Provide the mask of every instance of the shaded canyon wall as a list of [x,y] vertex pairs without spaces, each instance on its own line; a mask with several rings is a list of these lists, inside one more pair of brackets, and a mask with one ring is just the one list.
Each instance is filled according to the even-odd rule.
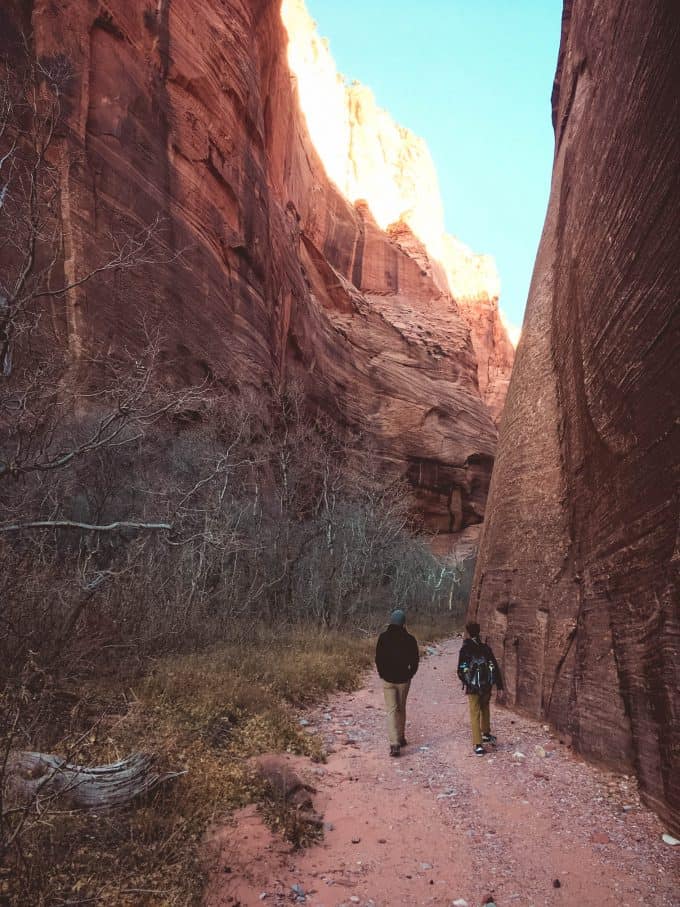
[[182,251],[181,259],[77,287],[66,300],[65,334],[75,356],[140,343],[140,316],[162,324],[168,359],[187,381],[209,375],[234,386],[265,393],[296,379],[310,401],[339,424],[370,436],[380,457],[414,482],[427,526],[452,533],[482,520],[497,437],[494,420],[502,401],[496,394],[491,410],[481,395],[476,356],[470,329],[430,253],[405,221],[386,232],[366,202],[350,203],[327,176],[299,110],[296,79],[290,73],[280,0],[225,0],[221,3],[169,0],[145,6],[125,0],[94,3],[83,0],[38,0],[13,4],[0,13],[3,49],[16,52],[20,26],[32,34],[38,56],[65,58],[72,73],[66,96],[67,125],[55,148],[60,174],[66,266],[84,269],[100,262],[108,231],[122,235],[159,219],[170,252]]
[[471,606],[504,664],[511,703],[518,709],[551,720],[585,755],[624,770],[636,770],[644,797],[676,832],[680,830],[680,547],[679,531],[680,403],[679,209],[680,205],[680,18],[672,4],[661,2],[567,0],[553,102],[556,148],[551,196],[505,412]]

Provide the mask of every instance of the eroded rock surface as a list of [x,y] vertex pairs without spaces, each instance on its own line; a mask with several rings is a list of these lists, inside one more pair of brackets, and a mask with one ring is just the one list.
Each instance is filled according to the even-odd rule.
[[[73,289],[67,300],[63,331],[75,355],[140,343],[140,316],[163,323],[167,357],[181,378],[199,379],[208,373],[224,381],[266,392],[294,379],[302,383],[308,399],[337,421],[372,437],[378,454],[417,483],[429,526],[446,533],[481,521],[497,437],[494,422],[501,400],[494,390],[485,405],[488,368],[478,370],[475,349],[485,329],[471,329],[449,290],[443,266],[412,231],[424,218],[408,211],[410,198],[433,198],[437,175],[420,165],[430,155],[379,112],[370,124],[370,96],[354,89],[351,116],[363,120],[365,174],[350,160],[359,185],[371,180],[373,152],[391,134],[397,176],[389,174],[396,210],[413,222],[388,234],[375,219],[379,202],[351,204],[326,174],[299,109],[296,79],[291,76],[280,0],[235,0],[198,4],[193,0],[164,0],[153,6],[118,0],[94,6],[81,0],[37,0],[28,4],[13,4],[2,15],[2,44],[15,53],[20,29],[32,34],[39,57],[64,60],[72,74],[66,92],[66,127],[58,142],[66,264],[80,269],[95,266],[105,254],[106,233],[125,234],[160,219],[159,229],[169,249],[169,261]],[[493,303],[471,320],[498,319]]]
[[410,130],[394,122],[389,113],[379,107],[371,90],[358,82],[347,83],[337,69],[326,40],[320,36],[303,0],[283,0],[282,13],[289,37],[288,60],[296,82],[302,112],[315,147],[333,184],[352,202],[365,201],[379,227],[384,230],[414,259],[445,295],[452,295],[471,333],[473,347],[478,363],[479,387],[496,423],[501,415],[514,358],[514,350],[499,312],[500,281],[493,257],[476,253],[446,231],[443,205],[435,166],[425,141]]
[[644,797],[674,829],[680,828],[680,561],[678,501],[680,362],[678,289],[680,162],[680,20],[670,4],[567,0],[553,103],[556,149],[551,197],[505,414],[471,606],[503,660],[511,700],[519,710],[548,717],[584,754],[617,767],[635,767]]

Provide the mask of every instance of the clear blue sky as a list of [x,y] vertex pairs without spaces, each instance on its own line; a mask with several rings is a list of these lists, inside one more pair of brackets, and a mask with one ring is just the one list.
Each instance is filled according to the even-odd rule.
[[495,256],[502,282],[501,305],[512,323],[520,326],[547,202],[553,154],[550,98],[560,38],[562,0],[399,0],[306,0],[321,34],[328,37],[338,68],[349,79],[357,79],[372,88],[379,102],[396,120],[426,138],[437,167],[446,213],[447,229],[478,252],[487,252]]

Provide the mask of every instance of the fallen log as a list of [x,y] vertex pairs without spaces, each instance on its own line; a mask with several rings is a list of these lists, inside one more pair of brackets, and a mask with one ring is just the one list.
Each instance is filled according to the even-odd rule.
[[22,808],[35,803],[39,808],[53,801],[61,809],[108,811],[123,808],[160,785],[187,772],[159,772],[154,769],[156,758],[151,755],[137,753],[111,764],[91,767],[74,765],[55,755],[19,751],[10,753],[5,771],[5,800],[10,806]]

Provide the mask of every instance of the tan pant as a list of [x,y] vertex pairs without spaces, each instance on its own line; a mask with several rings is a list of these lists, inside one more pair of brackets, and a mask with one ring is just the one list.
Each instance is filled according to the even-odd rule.
[[491,690],[487,693],[483,694],[468,694],[468,700],[472,732],[473,745],[478,745],[482,743],[482,734],[490,734],[490,706]]
[[405,738],[406,702],[410,685],[410,681],[403,683],[390,683],[383,680],[383,687],[386,711],[388,733],[390,745],[399,746],[400,740]]

